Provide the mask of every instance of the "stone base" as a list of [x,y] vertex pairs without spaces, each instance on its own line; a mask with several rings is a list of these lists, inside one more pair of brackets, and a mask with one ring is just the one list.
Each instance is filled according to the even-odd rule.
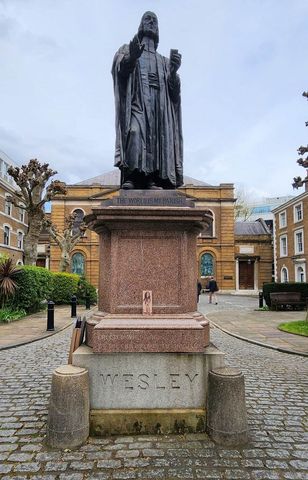
[[91,410],[90,415],[90,431],[92,435],[97,436],[122,435],[161,434],[174,434],[197,433],[205,432],[206,424],[205,409],[129,409],[117,410],[111,409],[109,410]]
[[206,348],[203,353],[106,353],[102,354],[94,353],[92,348],[82,344],[73,354],[73,365],[86,368],[89,374],[90,410],[113,409],[168,409],[205,408],[206,402],[208,372],[214,368],[224,367],[224,354],[212,345]]
[[126,316],[97,312],[87,323],[87,345],[92,347],[94,353],[137,352],[203,352],[205,348],[209,345],[209,323],[199,311],[191,314],[163,315],[126,315]]

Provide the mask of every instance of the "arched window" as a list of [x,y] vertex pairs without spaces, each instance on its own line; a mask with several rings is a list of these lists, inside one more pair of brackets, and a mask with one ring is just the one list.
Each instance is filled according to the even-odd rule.
[[200,235],[203,237],[213,237],[214,233],[214,215],[212,211],[208,210],[206,210],[204,216],[204,227]]
[[12,204],[10,200],[10,195],[7,195],[6,193],[5,198],[5,214],[9,216],[11,216],[12,212]]
[[288,281],[288,271],[286,267],[283,267],[281,270],[281,282],[283,283],[287,283]]
[[72,264],[71,269],[73,274],[74,273],[80,275],[84,275],[85,273],[85,258],[83,254],[79,252],[75,253],[74,253],[72,257]]
[[18,231],[17,234],[17,248],[19,249],[23,249],[24,237],[24,233],[22,231]]
[[84,216],[84,211],[80,209],[76,209],[71,213],[75,215],[74,223],[73,226],[72,233],[75,234],[79,232],[80,226],[83,220]]
[[201,257],[200,262],[200,276],[202,277],[213,276],[214,274],[214,259],[212,254],[208,253],[204,253]]
[[296,270],[296,281],[299,282],[305,282],[305,271],[303,267],[302,266],[298,266]]
[[4,245],[9,246],[10,244],[10,227],[6,225],[3,228],[4,235],[3,240]]

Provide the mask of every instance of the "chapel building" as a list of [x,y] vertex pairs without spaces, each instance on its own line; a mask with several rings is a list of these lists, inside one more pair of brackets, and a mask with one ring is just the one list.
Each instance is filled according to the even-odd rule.
[[[198,235],[196,250],[196,261],[198,265],[199,278],[204,289],[208,281],[209,276],[215,276],[221,292],[256,292],[261,289],[264,281],[271,281],[272,257],[272,248],[271,235],[264,223],[258,222],[253,231],[245,232],[241,231],[238,241],[234,218],[234,185],[230,183],[222,183],[217,186],[213,186],[199,180],[186,176],[182,187],[178,188],[178,193],[186,196],[195,203],[195,207],[204,211],[206,221],[204,230]],[[67,195],[58,196],[52,202],[51,219],[60,231],[63,230],[65,217],[72,213],[76,213],[76,228],[84,216],[90,213],[94,206],[99,206],[102,201],[119,195],[120,183],[120,172],[117,168],[112,171],[80,182],[73,185],[67,185]],[[88,229],[75,247],[71,259],[71,271],[85,276],[94,286],[98,287],[99,265],[99,239],[96,233]],[[60,257],[60,251],[57,245],[50,241],[50,269],[58,272]],[[248,277],[242,274],[247,263],[246,270],[250,272]],[[247,222],[237,222],[238,224]]]

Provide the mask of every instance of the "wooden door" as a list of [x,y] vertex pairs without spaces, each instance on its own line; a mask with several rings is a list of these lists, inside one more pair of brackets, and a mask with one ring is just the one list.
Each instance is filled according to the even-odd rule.
[[248,261],[240,261],[239,264],[239,289],[252,290],[254,289],[254,262],[248,263]]
[[36,266],[40,267],[44,267],[45,268],[46,261],[45,258],[38,258],[36,262]]

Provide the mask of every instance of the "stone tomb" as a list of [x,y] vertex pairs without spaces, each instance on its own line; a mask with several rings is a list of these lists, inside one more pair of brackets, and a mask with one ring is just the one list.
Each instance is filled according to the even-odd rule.
[[[101,206],[94,208],[87,219],[91,228],[100,235],[100,264],[99,311],[88,320],[86,343],[77,349],[73,355],[73,365],[88,368],[90,388],[90,420],[92,433],[99,435],[143,433],[168,433],[204,431],[206,407],[208,370],[224,366],[224,355],[209,343],[209,323],[197,310],[197,280],[196,237],[203,227],[204,212],[194,208],[194,204],[175,191],[121,190],[119,197],[103,202]],[[152,315],[143,315],[143,291],[152,291]]]

